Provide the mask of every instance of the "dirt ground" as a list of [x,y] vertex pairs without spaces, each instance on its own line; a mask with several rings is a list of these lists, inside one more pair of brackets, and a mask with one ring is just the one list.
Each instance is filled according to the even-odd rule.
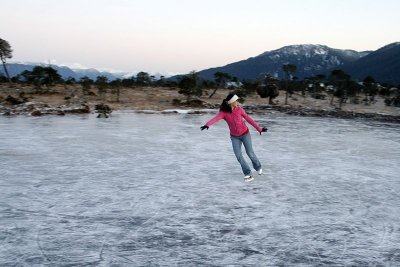
[[[171,109],[189,109],[189,107],[184,107],[176,104],[177,102],[186,100],[185,96],[178,93],[178,88],[148,87],[122,88],[121,87],[118,98],[116,90],[107,89],[105,95],[100,95],[97,88],[92,88],[89,95],[83,95],[80,85],[58,85],[40,93],[36,93],[36,90],[29,86],[2,84],[0,87],[0,103],[9,95],[19,98],[23,95],[28,101],[38,103],[45,103],[52,107],[85,102],[92,108],[97,104],[102,103],[108,104],[114,110],[155,110],[159,111]],[[352,111],[360,113],[375,113],[400,116],[400,108],[386,106],[382,97],[376,97],[376,103],[369,105],[361,104],[353,104],[347,103],[342,105],[342,110],[347,111]],[[327,96],[325,100],[315,99],[309,96],[303,97],[302,95],[295,93],[288,100],[288,106],[295,108],[305,108],[329,110],[336,109],[339,105],[337,101],[334,101],[334,106],[330,105],[330,96]],[[211,104],[219,105],[230,91],[227,89],[218,89],[217,93],[210,99],[211,89],[205,92],[199,99]],[[244,105],[264,105],[268,104],[268,99],[262,98],[256,92],[246,97]],[[279,96],[273,101],[280,106],[284,106],[285,98],[285,92],[281,90]]]

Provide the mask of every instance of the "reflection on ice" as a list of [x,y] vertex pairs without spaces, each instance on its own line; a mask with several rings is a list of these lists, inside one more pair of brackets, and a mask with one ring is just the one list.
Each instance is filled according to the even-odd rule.
[[395,266],[400,264],[400,227],[400,210],[398,203],[400,196],[400,126],[363,121],[252,115],[256,120],[269,126],[270,132],[262,137],[252,131],[254,149],[262,162],[265,174],[250,183],[244,183],[239,165],[233,155],[226,125],[222,121],[208,131],[201,132],[199,128],[211,115],[114,113],[110,119],[96,119],[95,115],[34,118],[30,117],[0,118],[0,266],[25,265],[29,266],[88,265],[98,266],[195,265],[285,265],[308,266],[312,265],[361,266],[377,265]]

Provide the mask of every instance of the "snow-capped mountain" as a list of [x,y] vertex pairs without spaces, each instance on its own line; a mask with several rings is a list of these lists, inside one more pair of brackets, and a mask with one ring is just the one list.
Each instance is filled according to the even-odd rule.
[[[11,77],[17,76],[17,75],[22,73],[24,71],[32,71],[35,66],[40,66],[45,67],[49,66],[49,64],[37,63],[7,63],[7,69],[10,76]],[[77,78],[76,73],[68,67],[53,65],[50,66],[57,70],[58,74],[59,74],[64,78],[70,77]],[[2,68],[0,71],[0,75],[4,75]]]
[[96,80],[98,76],[105,76],[110,81],[114,80],[118,78],[117,76],[109,72],[102,71],[92,68],[88,69],[73,69],[73,70],[78,77],[80,78],[85,76],[93,80]]
[[[52,64],[36,63],[7,63],[7,69],[11,77],[16,76],[26,70],[32,71],[35,66],[41,66],[45,67],[50,66],[56,70],[61,75],[63,79],[74,78],[77,80],[85,76],[89,77],[91,79],[96,80],[98,76],[104,76],[108,78],[109,81],[114,80],[121,77],[117,74],[115,74],[108,72],[101,72],[95,69],[72,69],[66,66],[60,66]],[[4,75],[1,67],[0,71],[0,75]]]
[[282,65],[287,64],[293,64],[297,66],[297,70],[295,76],[300,79],[321,74],[328,74],[329,70],[336,68],[340,68],[348,63],[353,62],[369,54],[369,51],[359,52],[352,50],[344,50],[331,48],[324,45],[304,44],[302,45],[296,45],[286,46],[276,50],[265,52],[257,56],[221,67],[204,70],[200,72],[200,76],[207,79],[213,79],[213,74],[218,71],[225,72],[242,80],[245,79],[254,80],[264,74],[269,74],[279,78],[283,78],[284,74],[282,70]]
[[[117,79],[128,79],[132,77],[137,75],[138,72],[109,71],[104,71],[98,70],[94,68],[85,69],[79,68],[72,68],[65,66],[61,66],[54,64],[38,63],[16,62],[11,63],[7,63],[7,69],[9,73],[10,77],[14,77],[26,70],[32,71],[35,66],[39,66],[46,67],[50,66],[56,70],[61,76],[64,80],[71,78],[78,80],[83,77],[87,77],[93,80],[96,80],[98,76],[105,76],[110,81]],[[164,75],[158,73],[148,73],[156,78],[157,80]],[[0,68],[0,76],[5,75],[3,69],[4,68]]]

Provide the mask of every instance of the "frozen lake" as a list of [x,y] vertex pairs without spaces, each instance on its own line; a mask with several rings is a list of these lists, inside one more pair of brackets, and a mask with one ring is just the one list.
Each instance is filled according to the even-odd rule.
[[205,132],[198,128],[214,115],[113,113],[110,119],[97,119],[94,115],[55,117],[0,117],[0,266],[224,266],[228,265],[283,266],[400,266],[400,125],[354,120],[310,118],[275,115],[252,115],[255,120],[269,128],[269,133],[261,136],[251,128],[254,149],[266,172],[250,183],[244,183],[240,167],[233,154],[226,124],[222,121]]

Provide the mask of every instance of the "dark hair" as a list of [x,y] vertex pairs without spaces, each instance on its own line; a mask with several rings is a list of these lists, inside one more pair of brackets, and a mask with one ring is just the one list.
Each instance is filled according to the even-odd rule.
[[228,101],[236,94],[231,94],[233,93],[229,94],[228,95],[222,102],[220,106],[220,111],[229,112],[231,113],[232,111],[231,105],[227,103],[229,102]]

